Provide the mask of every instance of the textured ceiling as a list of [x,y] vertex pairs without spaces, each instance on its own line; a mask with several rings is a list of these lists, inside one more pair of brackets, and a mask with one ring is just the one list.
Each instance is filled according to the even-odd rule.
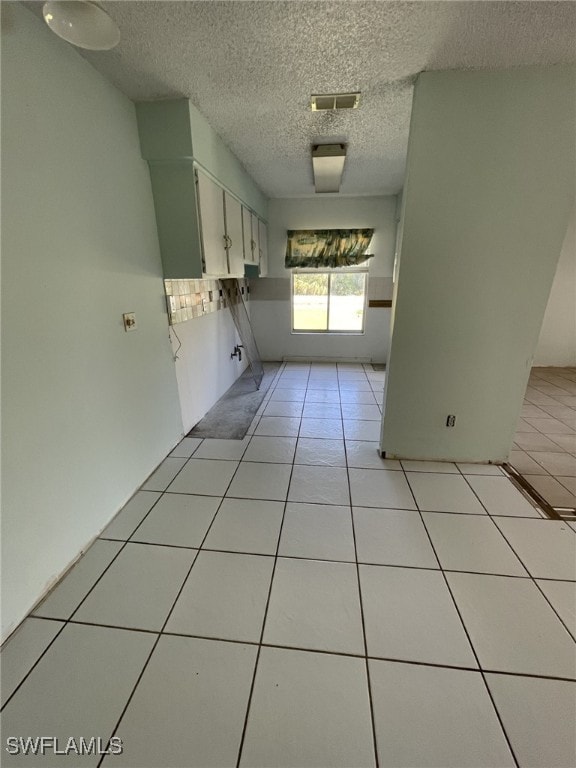
[[[419,71],[433,69],[490,68],[575,61],[576,47],[576,2],[474,2],[410,2],[342,0],[338,2],[317,2],[313,0],[173,1],[101,2],[121,28],[121,44],[111,52],[81,52],[88,60],[133,101],[183,96],[191,98],[267,195],[273,197],[313,195],[310,146],[317,142],[346,141],[349,150],[340,193],[367,195],[396,193],[402,186],[414,79]],[[360,109],[342,112],[312,113],[307,105],[311,93],[362,91]]]

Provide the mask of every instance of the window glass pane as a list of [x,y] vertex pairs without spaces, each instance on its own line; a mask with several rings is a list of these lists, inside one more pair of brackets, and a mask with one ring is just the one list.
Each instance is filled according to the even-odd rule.
[[303,331],[310,330],[314,331],[327,330],[328,310],[328,277],[327,273],[311,274],[295,273],[293,277],[293,330],[299,330]]
[[363,325],[365,282],[366,277],[365,273],[335,273],[331,275],[330,292],[329,331],[363,331]]

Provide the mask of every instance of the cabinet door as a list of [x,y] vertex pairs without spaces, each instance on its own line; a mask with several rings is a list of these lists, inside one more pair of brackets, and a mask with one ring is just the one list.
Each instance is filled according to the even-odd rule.
[[180,279],[184,275],[188,278],[201,278],[203,270],[200,234],[197,207],[197,191],[195,171],[190,161],[167,163],[150,163],[150,170],[158,235],[162,259],[164,278]]
[[256,215],[252,213],[251,216],[251,227],[252,237],[251,241],[252,253],[252,260],[254,264],[259,264],[259,221]]
[[201,228],[201,233],[204,262],[204,274],[213,277],[225,277],[229,274],[225,235],[224,198],[224,191],[202,172],[198,171],[198,200]]
[[267,226],[263,221],[259,220],[258,222],[259,228],[259,250],[260,276],[263,277],[267,276],[268,268],[268,257],[267,234]]
[[232,277],[244,277],[244,272],[243,238],[242,223],[242,207],[239,201],[233,197],[228,193],[224,192],[225,207],[226,231],[228,246],[228,257],[229,275]]
[[243,253],[244,261],[248,263],[254,263],[254,254],[252,248],[252,213],[246,207],[242,206],[243,241]]

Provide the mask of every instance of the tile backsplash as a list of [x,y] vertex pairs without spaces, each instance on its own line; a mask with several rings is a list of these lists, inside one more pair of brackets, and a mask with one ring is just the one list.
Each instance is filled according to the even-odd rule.
[[[189,279],[171,280],[164,280],[169,322],[171,326],[183,322],[226,308],[228,303],[226,291],[219,279]],[[248,281],[240,278],[237,282],[245,302],[249,299],[249,292]]]

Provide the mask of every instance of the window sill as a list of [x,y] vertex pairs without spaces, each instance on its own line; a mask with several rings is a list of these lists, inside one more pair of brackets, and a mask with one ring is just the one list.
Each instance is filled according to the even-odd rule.
[[364,336],[366,331],[321,331],[313,330],[309,331],[299,330],[292,330],[290,335],[304,335],[308,336],[313,335],[325,337],[326,336]]
[[392,300],[377,300],[373,299],[368,301],[368,308],[392,308]]

